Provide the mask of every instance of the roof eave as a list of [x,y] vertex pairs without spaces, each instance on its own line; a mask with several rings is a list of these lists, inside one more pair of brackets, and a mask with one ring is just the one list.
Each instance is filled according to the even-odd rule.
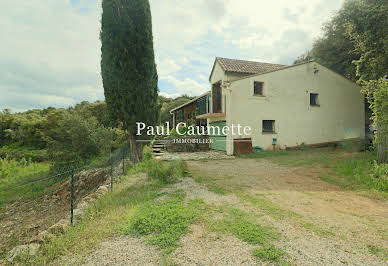
[[179,106],[172,109],[171,109],[169,113],[171,114],[175,111],[184,107],[194,102],[200,98],[201,98],[211,93],[210,92],[209,90],[208,92],[204,93],[199,96],[198,96],[187,102]]

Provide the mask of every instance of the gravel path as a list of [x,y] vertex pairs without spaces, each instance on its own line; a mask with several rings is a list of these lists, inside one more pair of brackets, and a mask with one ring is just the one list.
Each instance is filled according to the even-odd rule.
[[140,239],[135,238],[131,237],[123,236],[110,241],[103,242],[98,250],[97,250],[89,256],[84,264],[89,266],[98,265],[161,265],[161,256],[157,250]]
[[166,194],[172,193],[178,190],[183,190],[186,195],[186,200],[197,199],[199,198],[204,200],[204,202],[209,204],[213,203],[217,204],[221,204],[226,202],[232,204],[237,204],[240,202],[235,195],[220,195],[210,191],[203,185],[196,182],[191,178],[185,178],[179,182],[171,185],[161,190],[161,193],[168,193]]
[[222,239],[218,238],[216,234],[208,232],[203,225],[192,225],[190,228],[192,232],[181,239],[182,247],[179,247],[172,255],[171,261],[179,265],[257,265],[257,261],[251,256],[253,247],[234,237],[230,236],[222,236]]

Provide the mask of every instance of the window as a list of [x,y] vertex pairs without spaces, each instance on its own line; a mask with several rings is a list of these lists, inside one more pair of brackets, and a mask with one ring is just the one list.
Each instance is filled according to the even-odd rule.
[[263,87],[264,83],[262,82],[255,81],[254,84],[254,95],[264,96],[263,95]]
[[263,120],[262,125],[262,132],[267,133],[274,133],[275,131],[275,121],[273,120]]
[[319,106],[318,95],[319,94],[314,93],[310,93],[310,105],[313,106]]

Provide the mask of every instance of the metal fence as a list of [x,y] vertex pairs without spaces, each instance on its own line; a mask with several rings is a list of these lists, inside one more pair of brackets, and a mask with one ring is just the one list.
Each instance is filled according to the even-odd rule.
[[32,193],[41,191],[55,184],[62,184],[69,183],[70,203],[69,201],[70,223],[73,224],[74,216],[74,207],[77,196],[75,192],[77,188],[77,180],[85,171],[92,170],[102,170],[105,176],[99,181],[102,182],[110,181],[110,189],[113,190],[114,184],[120,180],[120,176],[125,174],[129,165],[128,162],[130,159],[130,149],[129,144],[125,144],[108,155],[99,157],[97,161],[85,163],[73,162],[56,163],[50,170],[33,174],[34,175],[22,176],[22,179],[19,183],[0,191],[0,197],[11,197],[15,192],[24,193]]

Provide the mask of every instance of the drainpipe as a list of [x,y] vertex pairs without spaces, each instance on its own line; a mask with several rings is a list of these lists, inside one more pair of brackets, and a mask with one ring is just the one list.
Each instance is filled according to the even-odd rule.
[[[223,82],[221,87],[226,91],[228,92],[228,96],[229,96],[227,103],[226,100],[226,94],[225,97],[225,110],[224,110],[226,118],[226,122],[228,126],[232,126],[230,125],[233,124],[231,111],[230,113],[232,102],[232,91],[230,88],[230,82],[226,81],[227,82]],[[227,136],[227,144],[226,142],[227,150],[227,154],[229,155],[233,155],[234,151],[234,146],[233,148],[234,142],[233,144],[234,136],[233,137],[229,131],[229,133]]]

